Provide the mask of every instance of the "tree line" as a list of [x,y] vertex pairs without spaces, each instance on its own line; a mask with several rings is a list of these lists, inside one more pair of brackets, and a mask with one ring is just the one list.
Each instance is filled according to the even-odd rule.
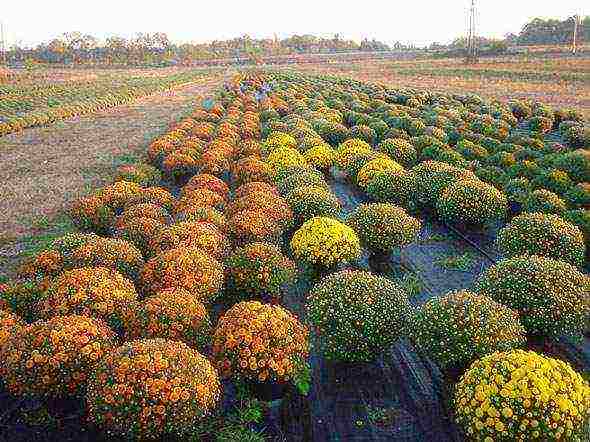
[[331,38],[324,38],[311,35],[294,35],[286,38],[254,39],[247,35],[228,40],[217,40],[206,43],[188,43],[178,44],[171,41],[166,33],[139,33],[130,38],[114,36],[102,41],[91,35],[77,32],[69,32],[33,48],[25,48],[15,45],[8,50],[7,59],[12,62],[32,61],[42,63],[69,63],[80,64],[87,63],[132,65],[189,64],[195,61],[234,58],[249,59],[258,57],[318,53],[330,53],[354,51],[385,51],[407,48],[399,43],[390,46],[380,41],[366,39],[359,43],[341,38],[338,33]]

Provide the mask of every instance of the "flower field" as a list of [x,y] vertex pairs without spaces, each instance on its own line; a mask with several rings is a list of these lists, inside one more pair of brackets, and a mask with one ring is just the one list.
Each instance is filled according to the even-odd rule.
[[60,120],[131,102],[138,98],[176,87],[187,83],[206,78],[206,71],[179,71],[177,72],[167,72],[163,75],[148,75],[137,72],[138,76],[107,75],[85,78],[73,78],[69,81],[55,81],[50,80],[36,82],[14,81],[4,84],[0,81],[0,136],[19,131],[26,128],[47,125]]
[[590,231],[590,128],[581,112],[527,99],[497,100],[411,88],[398,88],[339,77],[280,71],[252,70],[233,74],[211,97],[150,142],[144,162],[122,166],[114,182],[72,203],[69,214],[78,231],[59,238],[22,267],[19,277],[0,286],[0,439],[4,440],[407,441],[590,441],[590,278],[588,274]]

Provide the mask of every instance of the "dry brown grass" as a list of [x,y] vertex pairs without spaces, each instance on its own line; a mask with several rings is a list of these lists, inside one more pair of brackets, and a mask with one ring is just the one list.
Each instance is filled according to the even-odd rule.
[[109,182],[114,172],[114,161],[117,157],[143,154],[150,139],[165,130],[168,124],[176,120],[220,81],[220,77],[212,77],[206,81],[193,84],[168,92],[146,97],[131,104],[57,123],[51,126],[28,129],[18,134],[12,134],[0,139],[2,166],[0,170],[0,260],[0,269],[12,266],[23,246],[18,242],[22,237],[36,231],[35,225],[41,221],[55,217],[77,197],[92,189]]
[[[474,93],[487,98],[496,98],[505,101],[514,98],[528,98],[538,100],[557,107],[572,107],[580,110],[590,119],[590,86],[587,80],[578,81],[559,79],[555,81],[543,81],[521,80],[517,78],[495,78],[488,76],[484,73],[467,77],[463,75],[457,75],[456,71],[466,67],[459,59],[445,59],[443,60],[418,60],[394,62],[388,61],[376,61],[369,63],[309,64],[288,67],[294,69],[317,73],[327,73],[372,82],[380,83],[395,87],[411,87],[451,93]],[[567,57],[556,59],[516,57],[510,58],[482,60],[480,64],[469,66],[470,70],[510,71],[515,73],[518,78],[518,72],[562,72],[569,73],[573,72],[584,75],[590,75],[590,59]],[[427,72],[434,67],[443,72],[448,69],[448,75],[432,75]],[[417,72],[411,75],[407,73],[401,74],[395,70],[415,68]]]

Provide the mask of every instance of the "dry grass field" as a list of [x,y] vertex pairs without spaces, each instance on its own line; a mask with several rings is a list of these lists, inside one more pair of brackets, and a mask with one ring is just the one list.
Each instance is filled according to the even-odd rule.
[[528,98],[544,102],[555,107],[572,107],[580,110],[590,118],[590,58],[574,57],[544,58],[528,56],[483,59],[477,64],[468,66],[458,59],[396,61],[378,61],[371,63],[354,63],[307,65],[296,66],[296,69],[309,72],[324,73],[349,77],[364,81],[375,82],[402,87],[414,87],[450,93],[464,93],[468,91],[489,98],[504,100],[515,98]]

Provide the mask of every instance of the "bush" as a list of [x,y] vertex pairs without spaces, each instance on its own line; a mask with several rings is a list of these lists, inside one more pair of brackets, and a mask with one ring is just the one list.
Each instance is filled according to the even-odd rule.
[[567,210],[567,204],[557,195],[549,190],[539,189],[530,193],[523,203],[523,211],[533,213],[546,213],[561,214]]
[[231,216],[239,212],[246,210],[262,210],[266,215],[267,219],[277,223],[289,229],[293,222],[293,213],[286,201],[283,198],[272,193],[256,192],[252,192],[231,202],[226,211],[226,215]]
[[432,161],[444,163],[457,167],[465,168],[468,167],[468,163],[463,156],[459,153],[447,147],[430,146],[422,150],[420,157],[422,161]]
[[507,216],[508,204],[506,196],[494,187],[476,179],[458,180],[446,187],[436,204],[436,208],[439,215],[443,220],[450,223],[471,226],[482,226],[501,221]]
[[70,217],[73,223],[79,230],[98,233],[106,233],[115,222],[115,214],[114,210],[104,204],[103,200],[100,197],[94,196],[78,198],[72,205],[69,211]]
[[189,211],[194,207],[208,207],[223,210],[226,201],[217,193],[208,189],[199,188],[201,189],[193,189],[184,193],[176,203],[174,209],[174,213],[177,215]]
[[274,195],[275,196],[279,196],[277,188],[273,185],[269,184],[265,182],[258,182],[254,181],[254,182],[245,183],[237,188],[234,193],[234,198],[236,199],[244,197],[252,193],[257,192],[261,192]]
[[350,128],[349,138],[354,139],[359,139],[371,145],[375,143],[377,136],[376,132],[368,126],[364,125],[357,125]]
[[370,154],[374,153],[370,145],[363,141],[358,139],[350,139],[340,145],[337,150],[336,163],[341,170],[345,170],[348,166],[349,163],[354,156],[360,154]]
[[224,201],[227,201],[229,194],[229,189],[227,185],[224,181],[217,177],[209,174],[202,173],[191,177],[187,183],[182,187],[182,195],[189,194],[193,190],[202,189],[206,189],[214,192],[223,198]]
[[268,217],[264,209],[256,209],[254,210],[244,210],[232,215],[228,222],[228,228],[233,237],[235,243],[242,245],[251,242],[267,242],[275,244],[280,242],[284,227]]
[[416,199],[414,194],[415,190],[414,174],[405,170],[392,171],[388,170],[377,174],[367,183],[366,190],[367,194],[374,200],[378,202],[390,202],[408,209]]
[[336,156],[336,152],[333,148],[328,145],[316,145],[312,147],[303,154],[308,164],[313,166],[320,170],[326,171],[330,169],[335,163]]
[[273,152],[278,149],[284,148],[295,149],[297,148],[297,142],[295,138],[288,134],[280,131],[275,131],[270,134],[262,144],[263,151],[268,154]]
[[139,303],[130,305],[127,311],[123,327],[125,331],[125,336],[128,341],[139,338],[164,338],[183,342],[190,346],[200,349],[210,342],[211,330],[211,324],[208,313],[204,305],[189,292],[181,288],[174,288],[161,291]]
[[124,181],[136,183],[142,187],[155,186],[159,184],[162,180],[162,174],[158,169],[148,164],[137,163],[135,164],[124,165],[118,168],[116,178],[115,176],[115,181]]
[[475,285],[475,291],[491,298],[519,312],[522,323],[531,335],[548,336],[558,338],[563,335],[570,336],[579,336],[583,332],[585,321],[590,318],[590,278],[577,270],[574,266],[562,261],[545,257],[523,255],[500,261],[480,275]]
[[295,219],[297,225],[301,224],[311,218],[316,216],[337,217],[341,208],[338,198],[328,189],[324,187],[312,186],[306,186],[304,187],[299,187],[292,191],[286,196],[286,200],[293,212]]
[[484,167],[477,167],[474,171],[475,175],[482,181],[491,185],[500,190],[502,189],[506,183],[510,178],[504,171],[502,168],[494,166],[486,166]]
[[258,242],[254,242],[236,249],[227,261],[228,287],[232,293],[240,297],[252,297],[261,298],[266,294],[276,299],[280,299],[282,286],[295,280],[297,275],[296,265],[289,259],[284,256],[276,245]]
[[231,170],[233,179],[238,186],[249,182],[255,181],[270,182],[271,180],[270,172],[265,162],[256,156],[250,156],[243,158],[234,163]]
[[131,243],[145,256],[150,255],[150,249],[149,244],[153,237],[157,235],[164,226],[157,220],[149,218],[134,218],[121,224],[114,234],[115,238]]
[[100,362],[90,377],[87,396],[88,415],[89,421],[112,436],[136,440],[163,440],[167,434],[183,439],[196,432],[203,420],[212,414],[221,399],[221,385],[216,371],[209,361],[199,353],[181,342],[162,339],[144,339],[128,342],[108,353]]
[[147,218],[155,220],[160,224],[168,224],[171,222],[171,218],[167,210],[159,205],[151,203],[141,203],[126,207],[118,218],[117,216],[116,227],[121,228],[131,221],[138,218]]
[[42,294],[35,308],[40,318],[46,319],[53,317],[73,314],[93,317],[104,320],[107,324],[117,330],[120,328],[122,319],[126,306],[138,298],[133,283],[115,270],[103,267],[84,267],[64,272],[52,282],[46,292]]
[[368,162],[362,167],[358,173],[357,178],[357,183],[360,187],[365,188],[366,186],[377,173],[385,171],[395,171],[404,170],[398,163],[386,157],[384,158],[377,158],[372,160]]
[[104,354],[117,344],[116,335],[101,321],[88,316],[58,316],[46,321],[38,321],[23,327],[8,338],[4,346],[0,347],[0,374],[9,391],[16,396],[43,398],[64,398],[72,395],[77,396],[84,392],[87,378]]
[[147,188],[143,188],[139,193],[129,197],[125,206],[124,207],[125,209],[134,205],[148,203],[161,206],[169,212],[171,212],[173,208],[175,200],[174,196],[167,190],[161,187],[149,187]]
[[205,223],[216,227],[221,232],[225,232],[227,229],[227,221],[225,215],[218,210],[210,207],[191,206],[182,212],[178,213],[176,219],[178,223],[182,222]]
[[394,138],[392,139],[385,139],[377,146],[377,150],[386,154],[394,161],[407,168],[412,167],[418,162],[418,155],[416,150],[410,142],[402,138]]
[[521,178],[515,178],[508,180],[504,186],[504,190],[509,200],[519,203],[523,203],[527,199],[529,194],[533,190],[529,180],[523,177]]
[[307,297],[308,318],[311,324],[316,328],[320,342],[320,350],[327,359],[348,362],[370,362],[377,358],[403,335],[411,309],[407,295],[400,287],[386,278],[363,271],[345,270],[328,276],[312,288]]
[[518,313],[488,297],[463,290],[446,294],[445,296],[431,299],[421,306],[413,317],[410,334],[411,339],[418,350],[431,359],[442,369],[457,367],[463,368],[478,358],[497,351],[506,351],[523,346],[526,342],[526,332],[519,320]]
[[317,133],[327,142],[333,146],[337,146],[349,137],[350,131],[343,125],[339,123],[333,122],[327,122],[317,129]]
[[430,161],[426,161],[415,166],[412,170],[415,181],[417,202],[426,207],[434,208],[440,196],[444,191],[447,186],[459,180],[470,179],[477,179],[471,171],[455,167],[445,163]]
[[563,137],[570,147],[577,149],[590,149],[590,128],[579,125],[575,125],[563,131]]
[[541,174],[533,178],[532,183],[535,188],[543,188],[559,195],[565,194],[574,184],[566,172],[559,170],[543,171]]
[[489,155],[487,150],[483,147],[472,142],[467,140],[460,140],[457,144],[455,148],[466,160],[471,161],[476,160],[481,161],[485,161]]
[[498,352],[474,362],[455,388],[454,398],[455,420],[472,440],[520,440],[535,441],[580,440],[589,416],[590,390],[588,383],[565,362],[540,355],[532,351],[515,350],[507,352]]
[[221,317],[214,333],[213,346],[213,355],[216,365],[223,377],[229,377],[259,381],[286,382],[298,376],[303,368],[309,353],[309,331],[297,318],[284,308],[255,301],[237,303]]
[[141,251],[131,243],[121,239],[107,238],[98,237],[93,240],[84,242],[72,252],[69,267],[108,267],[116,270],[125,276],[133,280],[137,279],[144,262]]
[[218,261],[204,253],[200,249],[193,247],[182,247],[166,251],[149,260],[142,269],[141,276],[141,283],[146,293],[155,294],[165,289],[172,288],[184,288],[198,299],[207,304],[215,299],[222,289],[224,276],[224,268]]
[[534,132],[537,132],[541,134],[545,134],[551,131],[553,124],[553,120],[549,118],[540,116],[532,117],[528,122],[529,129]]
[[384,154],[373,152],[368,153],[358,153],[351,156],[348,161],[345,169],[343,169],[349,179],[353,182],[357,182],[358,175],[365,165],[372,161],[377,159],[388,162],[392,160]]
[[590,208],[590,183],[579,183],[572,187],[571,187],[569,191],[565,193],[564,198],[573,208]]
[[134,198],[142,193],[142,188],[136,183],[125,181],[118,181],[110,185],[106,186],[99,190],[96,194],[103,202],[107,206],[116,211],[121,209],[126,205],[130,198]]
[[355,232],[349,227],[335,219],[324,217],[314,217],[307,221],[296,231],[291,240],[290,245],[292,251],[296,259],[320,266],[331,267],[340,263],[354,261],[360,257],[361,253],[359,240]]
[[554,214],[526,213],[515,217],[512,221],[499,231],[497,239],[497,245],[501,253],[507,257],[511,257],[524,254],[546,256],[565,261],[578,266],[583,264],[585,252],[584,239],[581,230]]
[[214,225],[200,221],[200,222],[183,221],[163,228],[149,241],[149,248],[152,254],[156,255],[166,250],[182,247],[190,247],[197,248],[206,254],[217,259],[221,259],[225,257],[229,251],[230,245],[228,240]]
[[580,149],[575,151],[564,154],[558,157],[555,163],[555,168],[565,171],[574,182],[590,182],[590,150],[584,150]]
[[346,220],[347,224],[357,233],[361,242],[370,250],[385,253],[390,253],[396,248],[405,246],[416,240],[421,228],[421,221],[407,214],[403,208],[386,203],[360,204],[354,211],[350,213]]
[[0,351],[11,336],[22,329],[26,324],[19,316],[4,308],[0,308]]
[[287,148],[283,147],[275,150],[267,157],[266,162],[270,175],[271,176],[276,176],[277,172],[290,166],[304,166],[308,164],[305,157],[296,150],[292,148]]

